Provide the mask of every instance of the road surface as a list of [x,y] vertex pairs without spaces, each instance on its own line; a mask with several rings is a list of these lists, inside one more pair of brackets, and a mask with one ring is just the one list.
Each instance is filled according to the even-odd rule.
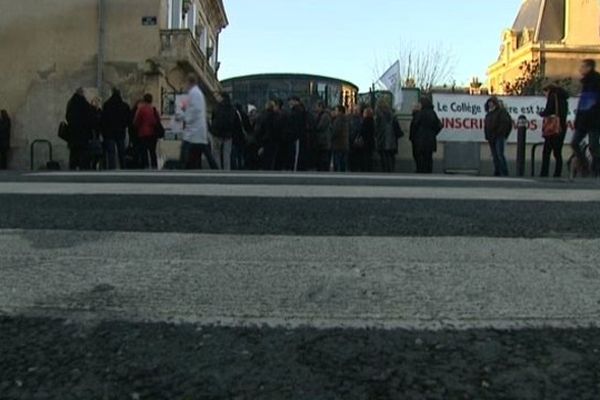
[[0,399],[424,399],[596,399],[600,397],[600,185],[594,181],[571,182],[489,178],[358,175],[171,173],[117,173],[87,174],[50,173],[0,175]]

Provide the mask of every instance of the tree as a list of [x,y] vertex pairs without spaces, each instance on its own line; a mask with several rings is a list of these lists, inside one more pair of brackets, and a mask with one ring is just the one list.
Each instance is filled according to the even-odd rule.
[[522,74],[513,82],[504,82],[503,84],[505,93],[509,95],[523,96],[534,95],[538,95],[542,94],[545,79],[543,75],[541,66],[539,61],[535,60],[536,61],[525,61],[518,67]]
[[418,88],[425,92],[430,92],[433,87],[442,85],[452,81],[452,77],[454,72],[454,58],[451,51],[447,48],[440,44],[431,44],[417,47],[414,43],[402,43],[398,55],[400,66],[401,80],[404,86]]
[[[514,82],[503,82],[504,92],[509,95],[524,96],[536,96],[543,95],[543,88],[552,81],[544,75],[542,67],[539,61],[535,60],[536,61],[524,61],[520,66],[521,76],[517,78]],[[572,79],[570,78],[554,80],[552,83],[558,86],[562,87],[568,91],[572,89]]]

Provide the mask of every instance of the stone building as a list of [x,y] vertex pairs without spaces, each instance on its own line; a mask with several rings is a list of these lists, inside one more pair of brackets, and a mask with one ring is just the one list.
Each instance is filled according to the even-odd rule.
[[33,140],[46,138],[54,144],[56,157],[64,168],[67,154],[67,145],[55,136],[59,122],[64,119],[66,102],[78,87],[84,87],[88,99],[98,98],[104,101],[113,86],[122,90],[125,100],[133,103],[145,93],[153,94],[158,108],[165,114],[172,112],[174,94],[182,90],[186,74],[193,71],[198,75],[209,102],[214,104],[221,89],[217,76],[219,65],[218,52],[220,31],[228,25],[223,0],[20,0],[0,2],[0,70],[2,74],[0,86],[0,107],[9,110],[13,123],[11,168],[25,168],[29,162],[28,150]]
[[491,93],[503,94],[507,83],[514,83],[522,74],[521,67],[526,63],[539,65],[540,75],[551,81],[567,79],[579,79],[578,67],[582,59],[589,58],[600,59],[600,2],[596,0],[524,0],[512,28],[503,32],[501,49],[499,59],[488,68],[488,87]]

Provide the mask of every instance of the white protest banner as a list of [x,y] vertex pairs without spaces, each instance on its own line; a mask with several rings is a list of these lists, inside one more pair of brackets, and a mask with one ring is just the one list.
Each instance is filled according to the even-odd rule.
[[[476,96],[457,94],[434,94],[433,99],[435,110],[443,124],[443,129],[438,138],[441,142],[466,141],[485,142],[484,130],[485,118],[485,104],[490,96]],[[532,143],[543,141],[542,134],[542,118],[538,114],[546,107],[546,97],[507,96],[498,96],[513,119],[514,130],[509,138],[509,142],[517,142],[516,130],[518,117],[524,115],[529,122],[527,142]],[[569,140],[573,132],[575,111],[577,107],[578,98],[570,98],[569,103],[569,108],[567,141]]]
[[398,60],[387,70],[379,80],[394,96],[394,107],[398,109],[402,109],[403,98],[403,94],[401,86],[401,80],[400,61]]

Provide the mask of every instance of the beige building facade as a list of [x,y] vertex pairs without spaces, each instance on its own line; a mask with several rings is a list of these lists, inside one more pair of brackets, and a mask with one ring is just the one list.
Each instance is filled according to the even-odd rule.
[[582,59],[590,58],[600,60],[600,2],[596,0],[524,0],[512,28],[503,32],[500,55],[497,61],[489,67],[487,85],[491,93],[504,95],[506,86],[513,83],[524,74],[521,69],[524,63],[539,64],[541,75],[549,81],[571,79],[575,81],[579,80],[578,67]]
[[155,104],[165,115],[174,112],[174,96],[183,90],[185,76],[192,72],[198,75],[209,104],[215,104],[221,89],[217,76],[219,65],[218,50],[220,33],[228,24],[223,0],[20,0],[0,2],[0,70],[3,74],[0,86],[0,109],[7,109],[13,121],[10,168],[23,169],[29,165],[29,149],[32,142],[39,139],[49,140],[54,146],[55,159],[65,168],[68,150],[66,144],[57,137],[58,124],[64,119],[66,103],[78,87],[84,87],[89,100],[96,99],[105,100],[113,87],[119,88],[128,102],[133,103],[145,93],[151,93],[155,99]]

